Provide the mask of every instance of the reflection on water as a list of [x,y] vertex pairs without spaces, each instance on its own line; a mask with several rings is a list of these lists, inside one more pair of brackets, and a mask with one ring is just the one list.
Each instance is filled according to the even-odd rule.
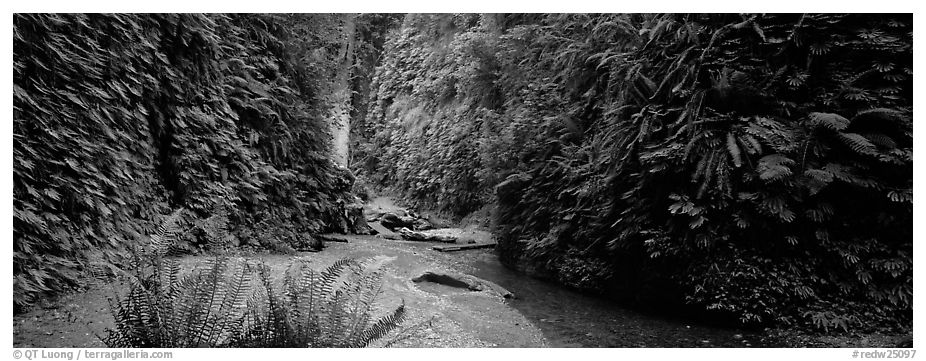
[[489,252],[474,253],[470,264],[476,268],[474,275],[497,283],[515,294],[517,299],[507,301],[540,329],[552,347],[763,347],[758,335],[738,330],[703,326],[690,321],[658,317],[622,307],[604,299],[576,292],[551,283],[538,280],[506,268]]

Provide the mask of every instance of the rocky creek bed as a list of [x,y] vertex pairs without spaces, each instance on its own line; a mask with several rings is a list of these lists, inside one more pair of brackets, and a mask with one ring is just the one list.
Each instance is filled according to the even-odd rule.
[[[349,243],[329,243],[324,251],[293,256],[260,254],[242,256],[254,260],[261,259],[274,269],[282,271],[296,257],[310,258],[315,265],[323,266],[345,257],[361,258],[379,256],[395,257],[385,266],[384,289],[376,311],[382,314],[404,300],[408,311],[408,317],[399,329],[371,346],[385,347],[780,347],[803,346],[842,347],[879,347],[893,344],[898,336],[857,335],[833,337],[787,335],[785,339],[733,329],[714,328],[683,320],[655,316],[620,307],[608,301],[563,288],[554,284],[534,279],[503,267],[490,248],[444,253],[431,250],[431,243],[384,239],[374,236],[344,236]],[[97,283],[80,292],[68,295],[26,313],[14,316],[14,347],[105,347],[97,338],[112,323],[107,300],[123,284],[116,282],[111,284]],[[512,299],[490,287],[480,290],[429,280],[413,281],[428,273],[472,275],[495,284],[514,294]],[[184,270],[203,265],[211,256],[187,256],[182,259]]]
[[[408,316],[398,331],[376,342],[371,346],[416,347],[540,347],[546,344],[539,329],[517,311],[507,305],[503,296],[491,290],[477,291],[465,290],[432,282],[415,282],[411,280],[428,272],[460,273],[468,270],[455,255],[431,251],[424,243],[386,240],[372,236],[346,236],[349,243],[330,243],[323,252],[301,254],[294,256],[256,254],[244,256],[249,259],[261,259],[275,271],[283,271],[294,257],[305,257],[322,267],[344,257],[361,258],[380,256],[392,258],[386,265],[383,292],[375,312],[384,314],[404,300]],[[95,335],[103,335],[106,328],[112,325],[107,298],[123,286],[120,281],[112,284],[97,283],[83,291],[65,296],[44,306],[14,317],[14,347],[105,347]],[[188,256],[181,259],[184,270],[203,265],[211,256]]]

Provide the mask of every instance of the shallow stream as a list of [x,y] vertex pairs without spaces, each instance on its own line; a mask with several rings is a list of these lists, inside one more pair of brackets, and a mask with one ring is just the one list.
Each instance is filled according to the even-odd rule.
[[491,251],[463,251],[472,253],[464,257],[475,270],[474,275],[498,284],[515,294],[516,298],[507,302],[540,328],[551,347],[769,347],[761,343],[760,335],[739,330],[705,326],[689,320],[657,316],[624,307],[602,298],[585,294],[548,282],[536,279],[507,268],[501,264]]

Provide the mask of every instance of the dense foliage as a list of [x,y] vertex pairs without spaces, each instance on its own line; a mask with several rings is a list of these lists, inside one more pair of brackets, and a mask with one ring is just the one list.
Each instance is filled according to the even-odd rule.
[[717,14],[533,15],[411,15],[386,45],[386,55],[374,78],[367,123],[375,128],[375,142],[362,165],[368,177],[399,189],[408,199],[462,215],[495,201],[499,204],[495,216],[501,259],[575,287],[611,293],[622,298],[682,304],[749,324],[790,325],[830,330],[910,327],[912,311],[912,18],[908,15],[777,14],[755,15]]
[[[238,243],[272,248],[274,242],[289,243],[341,223],[353,176],[329,162],[330,137],[325,119],[331,85],[341,21],[339,15],[55,14],[15,14],[13,31],[14,61],[14,136],[14,301],[17,308],[33,303],[38,296],[77,286],[80,273],[96,262],[118,259],[140,234],[149,234],[167,208],[190,208],[190,218],[207,219],[219,213],[228,219]],[[272,228],[277,237],[259,234]],[[201,247],[194,238],[189,248]]]
[[384,14],[371,13],[362,14],[356,18],[357,46],[355,54],[356,59],[352,76],[352,87],[354,91],[351,103],[350,115],[351,121],[350,129],[351,167],[355,168],[356,162],[366,160],[365,155],[373,151],[371,141],[375,127],[367,123],[366,115],[369,110],[369,96],[376,67],[380,65],[384,57],[383,50],[389,33],[396,30],[405,14]]

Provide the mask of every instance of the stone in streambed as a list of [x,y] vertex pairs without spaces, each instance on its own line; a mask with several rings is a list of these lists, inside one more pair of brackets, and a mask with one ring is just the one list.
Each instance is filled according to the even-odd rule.
[[403,216],[401,217],[395,214],[391,213],[384,213],[380,218],[380,223],[385,227],[390,229],[394,231],[398,229],[405,228],[410,228],[414,227],[416,220],[414,217]]
[[457,238],[452,236],[440,234],[424,231],[413,231],[407,228],[402,228],[398,231],[401,236],[407,240],[414,241],[431,242],[452,243],[456,242]]
[[373,234],[377,235],[382,238],[396,240],[402,239],[402,237],[385,227],[379,222],[373,222],[369,224],[374,233]]
[[515,295],[506,289],[490,281],[479,278],[471,275],[453,272],[443,271],[427,271],[411,280],[416,283],[425,282],[429,282],[441,284],[448,286],[467,289],[471,291],[484,291],[495,294],[504,298],[515,298]]
[[414,230],[419,231],[429,230],[434,229],[433,225],[428,221],[424,219],[420,218],[416,220],[415,221],[413,227]]

